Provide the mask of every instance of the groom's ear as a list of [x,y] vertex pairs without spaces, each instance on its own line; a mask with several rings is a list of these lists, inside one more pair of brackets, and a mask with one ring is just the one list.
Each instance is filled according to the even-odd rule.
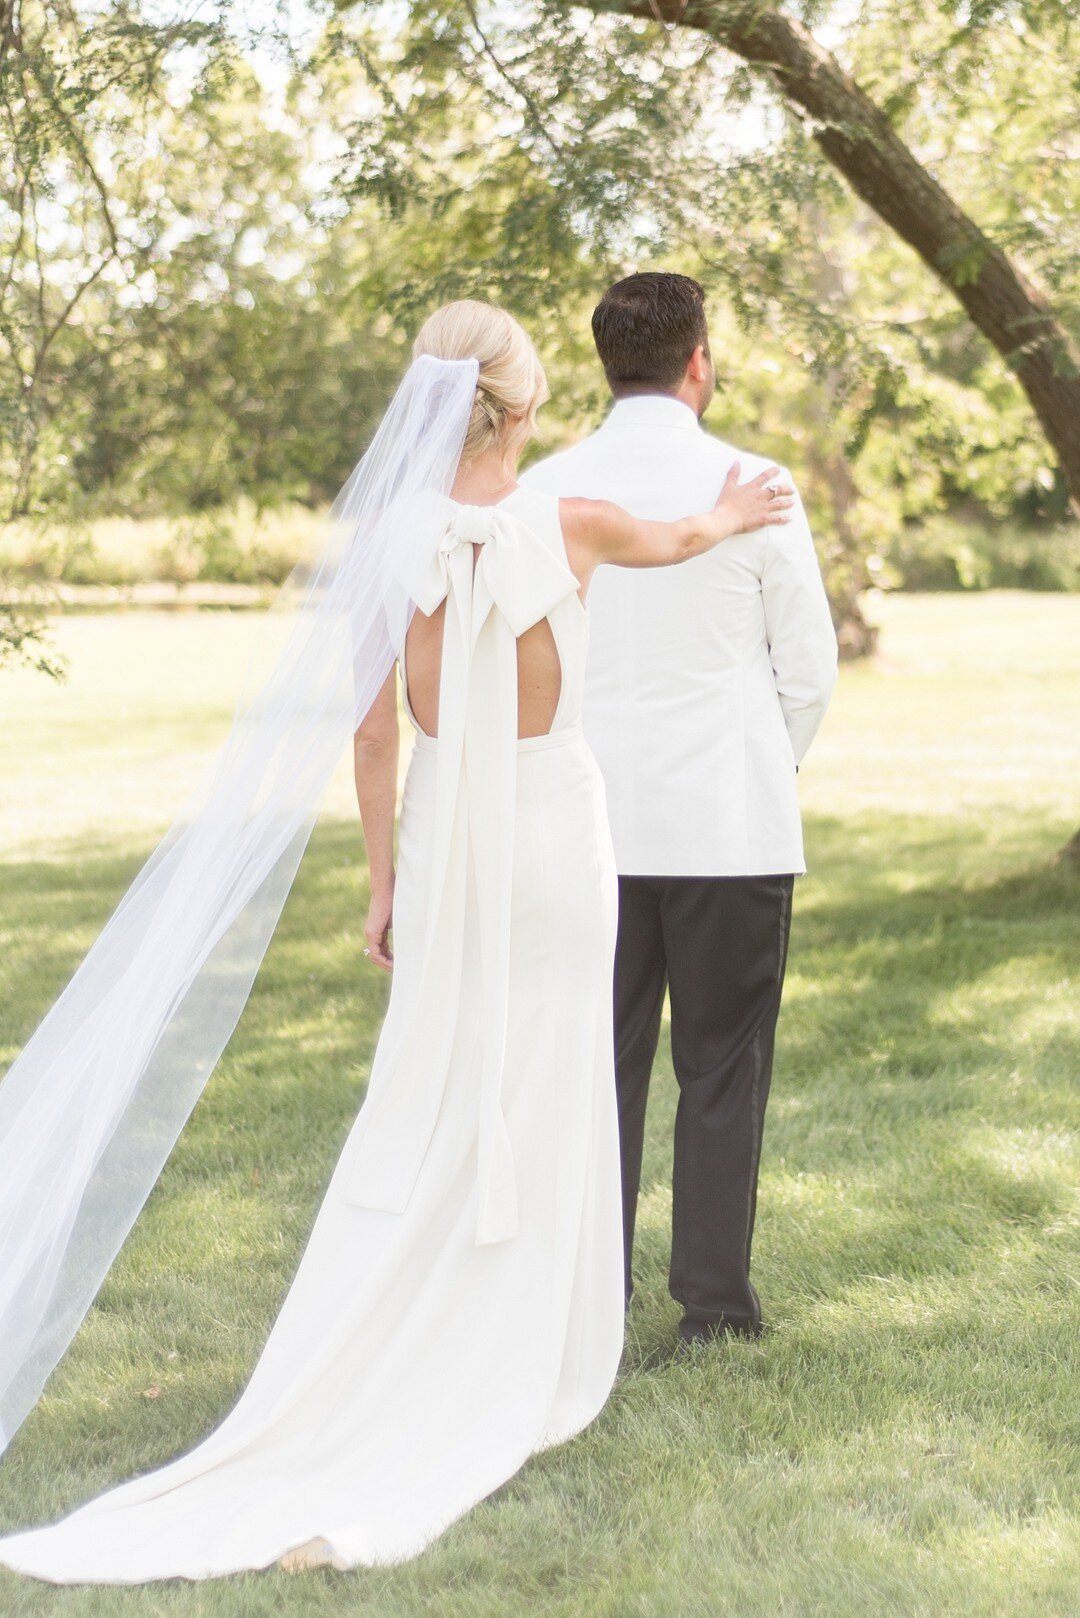
[[694,350],[688,363],[687,374],[692,381],[699,383],[708,382],[710,374],[710,361],[708,351],[705,345],[699,344]]

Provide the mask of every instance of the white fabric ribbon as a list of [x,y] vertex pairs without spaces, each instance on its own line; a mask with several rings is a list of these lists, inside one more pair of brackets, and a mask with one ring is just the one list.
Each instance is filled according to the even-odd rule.
[[364,1105],[345,1191],[347,1201],[400,1213],[408,1203],[434,1132],[458,1023],[468,881],[471,873],[477,899],[481,1006],[479,1085],[477,1245],[514,1238],[518,1229],[515,1167],[501,1099],[507,1028],[517,757],[517,639],[579,587],[567,564],[527,525],[499,507],[458,506],[452,511],[437,552],[415,595],[418,608],[429,616],[446,600],[441,672],[435,814],[427,929],[415,1016],[385,1081]]

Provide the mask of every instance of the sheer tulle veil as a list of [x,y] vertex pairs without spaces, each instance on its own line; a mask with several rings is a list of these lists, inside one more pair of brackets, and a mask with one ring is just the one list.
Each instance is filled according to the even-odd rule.
[[475,394],[477,361],[414,359],[369,448],[332,507],[320,556],[290,577],[274,606],[289,617],[285,643],[263,687],[237,711],[227,740],[198,789],[136,878],[76,973],[0,1084],[0,1450],[25,1418],[88,1309],[238,1021],[302,857],[328,778],[394,665],[413,609],[412,588],[438,544]]

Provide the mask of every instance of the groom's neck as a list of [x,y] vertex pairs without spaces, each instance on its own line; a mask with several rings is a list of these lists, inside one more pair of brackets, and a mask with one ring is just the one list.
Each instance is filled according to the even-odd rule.
[[644,397],[655,397],[670,398],[688,406],[700,420],[708,401],[701,385],[687,377],[677,388],[667,388],[656,385],[645,384],[621,387],[618,392],[613,394],[616,403],[624,399]]

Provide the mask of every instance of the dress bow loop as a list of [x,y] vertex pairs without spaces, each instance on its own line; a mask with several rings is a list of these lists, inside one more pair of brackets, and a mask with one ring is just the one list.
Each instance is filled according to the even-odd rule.
[[451,515],[443,542],[443,549],[450,550],[457,544],[485,545],[493,537],[498,516],[496,508],[471,505],[459,505]]

